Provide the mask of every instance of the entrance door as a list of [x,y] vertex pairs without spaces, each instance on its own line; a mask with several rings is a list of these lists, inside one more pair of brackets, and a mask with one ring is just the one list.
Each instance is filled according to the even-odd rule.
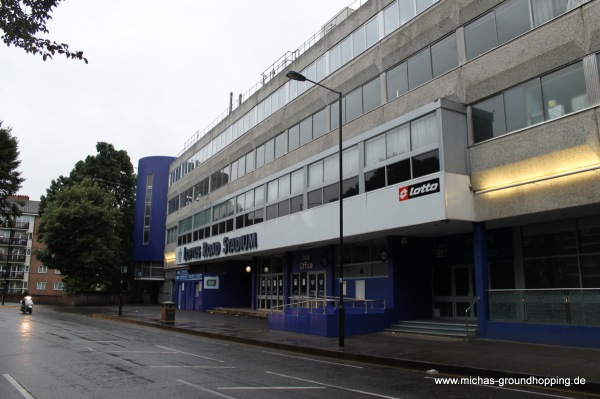
[[270,274],[261,274],[259,278],[258,309],[270,309],[274,307],[283,305],[284,297],[283,274],[279,273],[274,273]]
[[[433,271],[433,293],[434,317],[453,319],[465,319],[465,312],[470,305],[475,293],[474,286],[474,274],[472,265],[456,265],[452,266],[447,266],[435,267]],[[471,319],[476,317],[475,307],[472,307],[466,316],[467,318]]]

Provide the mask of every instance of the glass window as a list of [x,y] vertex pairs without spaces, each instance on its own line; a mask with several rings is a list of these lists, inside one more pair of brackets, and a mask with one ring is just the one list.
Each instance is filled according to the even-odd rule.
[[320,57],[316,62],[316,81],[318,82],[325,78],[326,76],[326,69],[325,56]]
[[366,36],[365,29],[364,25],[363,25],[352,34],[353,40],[353,53],[355,57],[362,53],[366,48]]
[[[589,218],[578,220],[579,240],[579,251],[582,253],[600,253],[600,217],[591,217]],[[600,280],[600,275],[598,277]]]
[[275,92],[270,96],[271,101],[272,113],[276,112],[280,107],[279,104],[279,99],[278,94],[279,93]]
[[395,30],[400,26],[399,21],[398,4],[396,0],[395,2],[384,10],[384,36],[388,35]]
[[431,46],[431,52],[433,72],[433,76],[436,77],[458,66],[458,59],[456,35],[452,34]]
[[434,150],[420,155],[418,155],[412,158],[412,164],[413,178],[416,178],[440,171],[438,150]]
[[262,145],[258,147],[256,151],[256,168],[258,168],[262,167],[265,163],[265,145]]
[[239,168],[238,165],[238,161],[236,161],[231,164],[231,172],[232,170],[231,177],[231,181],[235,181],[238,177],[238,172]]
[[338,44],[338,45],[329,50],[329,57],[330,73],[332,73],[341,67],[342,64],[341,59],[341,45]]
[[403,25],[415,17],[415,12],[414,1],[412,0],[401,0],[400,3],[400,25]]
[[261,206],[264,204],[264,197],[265,193],[264,186],[260,186],[254,189],[255,194],[254,196],[255,202],[256,207]]
[[357,176],[350,178],[343,181],[342,187],[343,193],[342,191],[343,198],[347,198],[359,194],[359,185],[358,176]]
[[536,27],[564,13],[573,8],[577,5],[577,2],[570,0],[532,0],[533,11],[534,19],[534,23]]
[[294,80],[290,80],[289,82],[288,80],[289,99],[290,101],[294,99],[298,96],[298,81]]
[[362,88],[359,88],[347,94],[345,98],[346,102],[345,106],[346,110],[346,120],[350,121],[362,115]]
[[287,84],[285,85],[283,85],[278,91],[278,99],[279,97],[278,103],[280,108],[284,106],[287,103],[286,98],[286,88]]
[[409,89],[412,89],[432,79],[432,72],[430,52],[429,48],[426,48],[408,59],[407,63],[408,69],[408,75]]
[[265,143],[265,164],[273,161],[275,157],[275,141],[276,140],[272,139]]
[[489,13],[466,26],[464,30],[467,54],[467,59],[469,60],[497,46],[497,39],[494,12]]
[[596,288],[600,287],[600,255],[592,255],[588,256],[582,256],[581,258],[582,284],[583,288]]
[[[311,64],[310,64],[305,70],[303,74],[308,79],[312,81],[317,81],[316,72],[316,62]],[[305,82],[306,86],[306,90],[307,90],[314,85],[314,84],[308,81]]]
[[351,36],[349,36],[341,42],[341,62],[343,66],[353,58],[352,49],[352,40]]
[[246,209],[249,209],[254,207],[255,190],[250,190],[245,193],[245,201]]
[[313,187],[322,183],[323,181],[323,161],[318,161],[318,162],[311,164],[308,169],[308,187]]
[[410,124],[405,124],[391,130],[386,133],[386,155],[387,159],[397,156],[410,151]]
[[240,212],[245,210],[245,198],[246,198],[245,194],[240,194],[242,195],[238,195],[236,199],[236,212]]
[[278,204],[274,204],[266,207],[266,221],[274,219],[278,217]]
[[275,149],[274,147],[275,154],[275,158],[279,158],[285,154],[285,134],[283,133],[278,135],[275,139]]
[[290,195],[290,176],[291,175],[287,174],[279,178],[279,193],[278,191],[279,198],[282,198],[287,196]]
[[304,145],[312,141],[312,117],[308,117],[300,122],[300,143],[299,141],[300,146]]
[[503,96],[501,94],[483,101],[472,106],[472,113],[474,136],[474,142],[479,142],[506,134],[506,128],[503,101]]
[[391,185],[406,181],[411,179],[410,159],[406,159],[387,166],[387,184]]
[[374,138],[370,139],[365,142],[365,166],[369,166],[384,161],[386,158],[386,150],[385,135],[382,134]]
[[438,131],[436,114],[433,113],[411,122],[411,136],[412,150],[414,150],[438,142]]
[[254,162],[255,155],[254,151],[252,151],[246,155],[246,173],[252,172],[255,168],[255,160]]
[[313,115],[312,119],[313,125],[313,138],[315,139],[321,136],[326,133],[327,129],[326,124],[326,110],[325,108]]
[[288,130],[288,151],[291,151],[299,147],[300,143],[300,130],[299,125],[295,125]]
[[259,209],[254,212],[254,214],[253,223],[255,224],[262,223],[264,220],[264,214],[263,209]]
[[273,180],[267,184],[267,202],[271,202],[277,200],[278,198],[278,191],[279,193],[278,184],[278,180]]
[[380,80],[378,76],[377,78],[371,81],[363,86],[363,92],[364,114],[372,110],[381,105],[381,93]]
[[328,182],[336,180],[339,180],[339,157],[337,153],[328,157],[323,160],[323,181]]
[[308,193],[308,209],[312,208],[316,206],[322,205],[322,191],[323,190],[319,189]]
[[290,201],[288,200],[287,200],[280,202],[278,205],[278,216],[281,217],[290,214]]
[[561,222],[556,222],[532,225],[524,226],[522,230],[522,239],[523,257],[529,257],[558,256],[577,254],[577,240],[575,226],[573,221],[565,221]]
[[323,188],[323,204],[334,202],[339,200],[339,183],[335,183],[330,185]]
[[[339,101],[337,101],[331,104],[330,105],[330,118],[331,130],[337,129],[339,125]],[[344,105],[346,100],[345,97],[342,100],[342,123],[345,123],[345,105]]]
[[375,17],[365,25],[366,33],[366,44],[367,48],[371,46],[376,43],[379,39],[378,30],[378,21],[377,17]]
[[291,194],[303,193],[304,181],[304,169],[300,169],[296,171],[291,173],[290,190]]
[[416,0],[417,15],[418,14],[419,14],[428,8],[433,5],[433,0]]
[[579,62],[550,74],[542,77],[541,82],[544,101],[544,106],[546,119],[549,120],[584,108],[588,105],[583,67],[583,63]]
[[[358,146],[356,145],[343,151],[342,161],[343,173],[344,178],[347,177],[357,175],[359,170],[359,161]],[[338,170],[339,166],[335,168]],[[337,156],[336,159],[337,162]]]
[[509,90],[504,93],[504,102],[506,117],[506,123],[507,131],[511,131],[515,130],[538,123],[543,122],[544,118],[543,114],[542,97],[540,83],[539,79],[535,79]]
[[390,101],[400,96],[408,91],[408,74],[406,62],[405,62],[389,70],[386,75],[387,101]]
[[245,175],[246,173],[246,157],[244,156],[238,160],[238,177],[241,177]]
[[290,212],[293,213],[299,212],[303,210],[303,197],[304,196],[301,195],[294,197],[290,200]]
[[531,26],[528,0],[509,0],[496,8],[495,13],[498,39],[498,43],[502,44],[530,30]]
[[384,187],[385,187],[385,169],[384,167],[368,172],[364,173],[365,179],[365,191],[367,192]]

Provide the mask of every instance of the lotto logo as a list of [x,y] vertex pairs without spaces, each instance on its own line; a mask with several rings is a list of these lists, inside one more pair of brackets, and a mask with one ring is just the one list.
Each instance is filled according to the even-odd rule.
[[399,201],[405,201],[409,199],[438,192],[440,191],[439,183],[439,179],[434,179],[429,181],[409,186],[399,187]]

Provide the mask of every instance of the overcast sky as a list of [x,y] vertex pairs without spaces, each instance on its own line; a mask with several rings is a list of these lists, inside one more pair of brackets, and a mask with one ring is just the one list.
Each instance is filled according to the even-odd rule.
[[0,43],[0,119],[5,127],[10,126],[19,143],[22,177],[26,179],[19,193],[37,201],[50,185],[52,179],[69,174],[76,162],[96,153],[96,142],[103,141],[113,144],[117,150],[126,150],[135,168],[140,158],[157,155],[176,156],[183,148],[185,141],[197,131],[201,131],[228,108],[230,91],[236,96],[246,92],[260,80],[262,72],[286,52],[297,49],[338,12],[351,4],[353,0],[226,0],[65,0],[55,9],[48,25],[51,40],[68,44],[71,50],[83,51],[90,64],[58,56],[45,62],[39,57]]

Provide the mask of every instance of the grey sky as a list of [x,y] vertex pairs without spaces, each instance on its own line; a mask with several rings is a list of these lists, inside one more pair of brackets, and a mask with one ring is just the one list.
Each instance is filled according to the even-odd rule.
[[22,50],[0,44],[0,119],[5,127],[10,125],[19,143],[22,176],[26,179],[19,193],[36,200],[44,194],[52,179],[69,174],[75,163],[96,152],[95,146],[98,141],[112,142],[116,149],[127,151],[135,168],[140,158],[156,155],[176,156],[183,148],[184,142],[197,131],[205,128],[228,107],[230,91],[236,96],[246,92],[260,80],[261,73],[286,52],[297,49],[338,12],[351,4],[353,0],[236,0],[222,1],[188,0],[68,0],[58,5],[48,26],[51,40],[68,43],[71,50],[82,50],[90,64],[58,56],[44,63],[40,57],[27,54]]

